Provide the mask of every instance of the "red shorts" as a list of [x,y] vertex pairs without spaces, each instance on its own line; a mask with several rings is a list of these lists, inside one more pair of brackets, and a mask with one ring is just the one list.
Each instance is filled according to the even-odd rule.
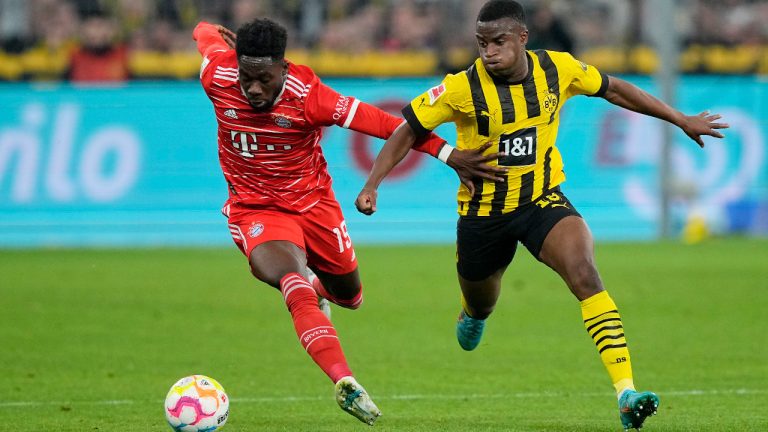
[[225,214],[228,218],[229,229],[235,243],[248,258],[255,247],[265,242],[277,240],[291,242],[306,251],[308,266],[327,273],[339,275],[349,273],[357,269],[357,260],[341,209],[335,199],[329,197],[322,199],[306,213],[297,214],[272,210],[260,210],[241,207],[235,204],[225,208]]

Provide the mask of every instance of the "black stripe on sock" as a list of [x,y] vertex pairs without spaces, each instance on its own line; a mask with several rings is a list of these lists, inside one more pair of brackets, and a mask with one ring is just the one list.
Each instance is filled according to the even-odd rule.
[[599,354],[608,349],[615,348],[622,348],[627,347],[627,344],[625,343],[622,344],[608,345],[607,345],[600,349],[599,350]]
[[590,318],[584,320],[585,325],[588,322],[598,318],[606,314],[611,313],[618,313],[618,311],[616,310],[612,310],[600,314]]
[[603,341],[607,339],[619,339],[624,337],[625,336],[624,333],[620,333],[622,334],[614,335],[607,335],[600,338],[599,340],[595,341],[595,345],[598,346]]
[[618,315],[617,317],[607,318],[595,323],[594,323],[585,329],[589,332],[592,328],[593,328],[603,323],[611,321],[619,321],[620,323],[621,319]]
[[622,324],[617,326],[608,326],[601,328],[594,333],[589,336],[594,339],[599,334],[607,330],[614,330],[621,329],[623,332],[623,328]]

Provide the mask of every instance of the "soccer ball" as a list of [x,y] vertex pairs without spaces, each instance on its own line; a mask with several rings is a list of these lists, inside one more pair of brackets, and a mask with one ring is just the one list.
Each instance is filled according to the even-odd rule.
[[184,432],[211,432],[223,426],[228,418],[229,410],[229,399],[223,388],[215,379],[202,375],[193,375],[179,379],[170,389],[165,400],[165,415],[168,422],[175,431]]

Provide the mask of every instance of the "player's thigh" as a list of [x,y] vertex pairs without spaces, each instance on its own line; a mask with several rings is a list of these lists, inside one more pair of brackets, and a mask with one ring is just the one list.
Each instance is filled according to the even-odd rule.
[[293,273],[298,273],[307,279],[305,251],[290,241],[280,240],[273,240],[256,245],[251,251],[249,258],[249,262],[252,274],[260,280],[274,287],[279,288],[281,280],[287,275]]
[[352,241],[341,210],[335,199],[327,198],[322,200],[307,212],[301,215],[300,221],[303,231],[307,254],[307,260],[309,267],[316,271],[318,275],[322,275],[321,282],[329,281],[328,275],[334,275],[336,282],[359,286],[359,276],[357,272],[358,263]]
[[561,199],[556,201],[550,199],[549,203],[556,202],[567,206],[543,206],[538,209],[539,215],[536,219],[539,223],[530,232],[530,237],[525,239],[525,245],[533,252],[538,249],[537,258],[557,272],[564,280],[577,298],[584,299],[602,290],[602,285],[594,261],[594,244],[592,235],[585,221],[563,194],[558,194]]
[[470,282],[482,281],[508,266],[514,257],[517,246],[517,239],[508,234],[510,226],[515,223],[515,215],[510,214],[506,215],[481,217],[460,217],[457,226],[457,272],[461,279]]
[[[547,192],[525,208],[527,215],[527,222],[520,233],[521,241],[534,257],[551,266],[568,257],[564,256],[574,251],[584,249],[583,239],[580,235],[570,238],[569,234],[575,234],[566,229],[564,233],[562,227],[570,227],[574,224],[582,224],[586,227],[579,213],[565,195],[557,187]],[[564,221],[564,225],[560,225]]]
[[295,272],[306,276],[306,253],[302,228],[296,216],[284,213],[271,211],[233,211],[229,218],[229,227],[234,241],[240,250],[248,259],[251,270],[255,277],[273,286],[278,287],[280,279],[287,274]]

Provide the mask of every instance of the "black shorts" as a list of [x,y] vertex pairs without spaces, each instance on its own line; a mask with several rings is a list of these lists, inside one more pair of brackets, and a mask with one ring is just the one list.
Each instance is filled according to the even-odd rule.
[[462,278],[472,281],[482,280],[510,264],[515,254],[518,242],[522,243],[537,260],[547,235],[557,222],[568,216],[581,216],[562,192],[558,186],[542,194],[538,199],[509,213],[495,216],[461,216],[457,224],[457,271]]

